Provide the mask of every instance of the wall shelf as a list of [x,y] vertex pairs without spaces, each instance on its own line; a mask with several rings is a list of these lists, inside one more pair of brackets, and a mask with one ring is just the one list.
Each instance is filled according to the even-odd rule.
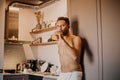
[[28,41],[16,40],[5,40],[5,44],[14,45],[21,45],[25,44],[29,44],[33,41]]
[[51,27],[40,29],[29,33],[33,34],[36,34],[45,32],[57,29],[57,27],[55,26],[51,26]]
[[30,46],[37,46],[48,45],[57,44],[57,41],[52,41],[50,42],[46,42],[33,44],[30,44]]

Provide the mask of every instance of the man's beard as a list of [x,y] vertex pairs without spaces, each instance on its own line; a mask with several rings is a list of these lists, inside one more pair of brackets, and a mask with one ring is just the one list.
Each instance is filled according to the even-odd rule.
[[66,36],[68,34],[69,30],[64,30],[63,32],[62,30],[63,36]]

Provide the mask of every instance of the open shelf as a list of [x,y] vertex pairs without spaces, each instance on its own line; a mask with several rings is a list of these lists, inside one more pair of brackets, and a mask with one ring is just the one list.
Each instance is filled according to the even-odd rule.
[[29,44],[33,41],[28,41],[16,40],[7,40],[6,38],[5,43],[5,44],[14,45],[21,45],[25,44]]
[[52,41],[50,42],[46,42],[33,44],[30,44],[30,46],[37,46],[48,45],[57,44],[57,41]]
[[44,28],[40,29],[29,33],[33,34],[36,34],[49,31],[54,30],[58,27],[54,26],[50,26],[52,27]]

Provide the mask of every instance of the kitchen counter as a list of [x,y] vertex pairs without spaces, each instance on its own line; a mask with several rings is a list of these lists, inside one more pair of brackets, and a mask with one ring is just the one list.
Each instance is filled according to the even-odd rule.
[[24,74],[30,75],[41,76],[45,78],[49,78],[56,79],[58,78],[58,75],[54,75],[48,72],[42,72],[44,73],[40,72],[33,72],[31,73],[3,73],[3,75],[26,75]]
[[54,75],[50,73],[46,73],[37,72],[33,73],[26,73],[32,75],[43,76],[44,77],[57,79],[58,77],[58,75]]

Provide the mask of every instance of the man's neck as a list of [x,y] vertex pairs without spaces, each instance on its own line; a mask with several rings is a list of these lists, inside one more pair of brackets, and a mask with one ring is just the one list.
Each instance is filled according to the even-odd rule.
[[69,31],[67,35],[63,35],[65,39],[69,38],[71,35]]

